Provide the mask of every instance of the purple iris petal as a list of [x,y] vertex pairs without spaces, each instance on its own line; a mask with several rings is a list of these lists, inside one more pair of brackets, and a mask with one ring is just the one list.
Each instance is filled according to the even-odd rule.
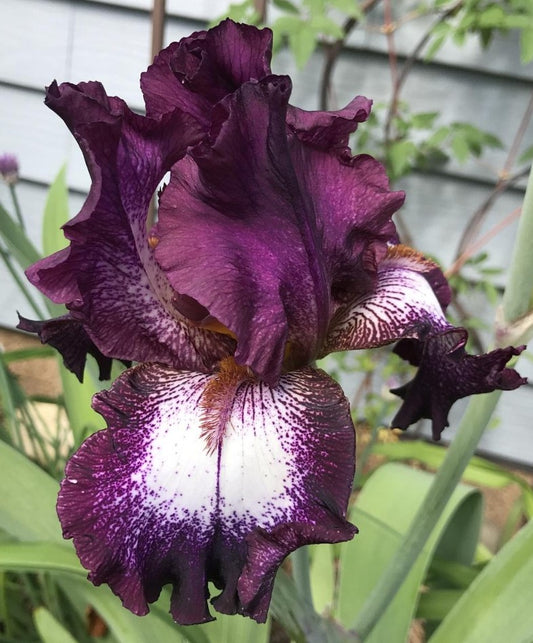
[[65,303],[83,325],[88,336],[103,355],[126,360],[156,360],[173,366],[208,371],[218,359],[232,353],[234,342],[228,337],[220,337],[191,325],[173,304],[179,295],[171,288],[153,256],[153,248],[146,230],[147,209],[152,195],[163,175],[177,159],[184,155],[188,145],[198,140],[199,129],[192,118],[176,109],[153,119],[136,115],[119,99],[107,96],[100,83],[66,84],[58,86],[54,83],[47,91],[47,104],[63,118],[77,139],[84,153],[92,179],[91,191],[81,212],[63,228],[71,246],[31,266],[27,273],[30,281],[55,302]]
[[326,151],[335,150],[342,152],[346,150],[349,140],[349,135],[356,130],[358,123],[365,121],[369,117],[372,103],[367,97],[357,96],[343,109],[335,111],[307,111],[293,106],[289,106],[287,117],[287,124],[300,140],[312,146]]
[[[397,238],[390,216],[403,202],[403,193],[391,193],[381,165],[368,157],[344,159],[304,144],[286,128],[287,105],[291,87],[288,77],[271,76],[259,82],[249,82],[219,104],[213,115],[212,135],[173,167],[171,180],[161,197],[156,256],[174,289],[193,297],[236,335],[238,342],[235,356],[238,362],[250,366],[259,376],[274,385],[279,377],[288,342],[294,368],[310,362],[321,349],[335,305],[330,292],[370,289],[373,283],[378,258],[386,252],[386,243]],[[176,244],[183,252],[175,253]]]
[[206,601],[208,580],[222,591],[212,602],[219,612],[245,614],[259,621],[265,621],[275,572],[284,557],[297,547],[308,543],[345,541],[353,536],[355,529],[344,520],[354,468],[354,433],[347,402],[338,386],[324,373],[308,368],[284,376],[275,390],[250,378],[244,369],[229,366],[213,376],[171,370],[151,363],[125,372],[108,392],[96,395],[95,408],[105,416],[110,427],[90,437],[70,460],[57,504],[65,537],[73,537],[81,561],[90,571],[89,577],[96,585],[106,581],[129,609],[140,615],[148,611],[147,603],[155,601],[163,584],[173,583],[171,614],[182,624],[211,620]]
[[[110,378],[112,363],[112,359],[103,355],[88,336],[82,324],[68,314],[61,317],[45,321],[32,321],[19,315],[19,323],[16,328],[32,333],[36,333],[43,344],[48,344],[60,352],[63,358],[65,366],[76,375],[82,383],[87,354],[93,355],[99,367],[99,380],[106,380]],[[130,362],[125,362],[125,366],[130,366]]]
[[439,440],[442,432],[448,424],[448,413],[454,402],[461,398],[480,393],[487,393],[497,389],[512,390],[527,382],[513,369],[505,367],[510,358],[520,354],[525,347],[498,349],[483,355],[475,356],[468,355],[465,351],[467,332],[463,328],[451,329],[432,335],[421,341],[414,339],[403,339],[395,348],[396,353],[418,367],[418,371],[414,379],[406,385],[391,391],[405,400],[392,422],[393,426],[403,429],[423,418],[431,419],[433,439]]
[[201,31],[170,45],[157,56],[153,64],[141,77],[141,84],[146,103],[148,115],[161,114],[177,106],[191,114],[204,125],[209,126],[211,108],[220,100],[250,80],[259,80],[271,74],[270,63],[272,52],[272,32],[268,29],[260,29],[226,20],[208,31]]

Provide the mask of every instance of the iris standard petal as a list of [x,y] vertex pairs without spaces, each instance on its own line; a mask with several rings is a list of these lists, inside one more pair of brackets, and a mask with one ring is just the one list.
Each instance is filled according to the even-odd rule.
[[95,408],[105,416],[110,427],[90,437],[70,460],[59,496],[58,510],[65,537],[72,537],[81,560],[94,584],[108,583],[127,608],[138,614],[145,614],[165,583],[173,583],[171,612],[179,623],[195,623],[211,620],[206,601],[210,580],[222,591],[212,602],[219,612],[240,613],[265,621],[275,572],[283,558],[295,548],[307,543],[344,541],[352,537],[356,529],[344,520],[354,469],[354,433],[347,402],[339,387],[326,374],[309,368],[284,376],[275,390],[250,378],[247,371],[226,363],[217,375],[192,374],[149,364],[125,372],[108,392],[97,394]]
[[356,96],[344,109],[333,111],[308,111],[289,105],[287,116],[287,123],[289,127],[301,141],[312,146],[329,152],[333,151],[342,152],[346,150],[349,140],[349,135],[357,129],[358,123],[365,121],[370,114],[372,100],[362,96]]
[[236,23],[228,19],[208,31],[201,31],[170,45],[159,54],[146,72],[141,75],[141,85],[145,99],[148,115],[158,115],[178,106],[208,127],[211,121],[210,114],[212,106],[250,80],[259,80],[271,74],[270,63],[272,52],[272,32],[268,29],[258,29],[252,26]]
[[[323,344],[330,319],[339,303],[356,292],[366,292],[374,286],[377,261],[386,253],[387,244],[398,239],[390,216],[403,203],[403,193],[390,193],[383,166],[369,157],[342,157],[305,143],[287,127],[287,108],[291,87],[288,77],[270,76],[259,82],[249,82],[219,103],[213,114],[213,127],[210,138],[191,150],[189,155],[174,166],[169,184],[161,196],[158,226],[154,233],[159,240],[155,255],[174,289],[193,297],[236,335],[238,342],[235,356],[238,362],[246,365],[273,386],[278,381],[289,344],[292,369],[313,361]],[[328,119],[319,127],[336,129]]]
[[372,348],[391,343],[406,337],[422,338],[428,334],[446,330],[453,327],[445,318],[443,309],[449,302],[449,288],[443,275],[436,265],[411,249],[404,246],[396,246],[389,249],[386,256],[377,266],[377,278],[374,289],[370,293],[357,297],[339,310],[331,324],[323,355],[336,351]]
[[238,362],[249,366],[262,378],[274,385],[280,375],[287,341],[293,341],[293,352],[300,355],[299,366],[311,361],[324,337],[329,317],[329,290],[317,234],[315,213],[300,190],[289,156],[285,119],[291,85],[288,77],[272,76],[258,83],[247,83],[219,105],[214,121],[213,139],[192,150],[189,156],[174,166],[170,182],[161,196],[157,237],[156,257],[173,287],[197,300],[236,335],[238,343],[235,355]]
[[219,359],[233,352],[233,340],[200,329],[188,323],[174,304],[179,295],[171,287],[153,257],[153,245],[146,231],[146,218],[150,199],[163,175],[199,136],[199,127],[191,117],[176,109],[153,119],[133,114],[120,99],[108,97],[100,83],[65,84],[58,86],[54,83],[47,91],[47,104],[63,118],[80,144],[92,178],[90,193],[80,213],[64,227],[66,237],[71,241],[69,247],[33,265],[27,272],[30,281],[55,302],[66,304],[99,351],[105,356],[134,361],[153,360],[180,367],[206,371]]
[[418,366],[418,372],[412,381],[402,387],[390,391],[402,398],[404,402],[392,422],[392,426],[403,429],[423,418],[432,419],[432,435],[435,440],[439,440],[442,432],[448,425],[448,414],[451,407],[458,399],[480,393],[486,393],[496,390],[513,390],[526,383],[526,378],[522,378],[515,370],[505,366],[512,356],[519,355],[525,347],[498,349],[479,356],[473,356],[466,353],[467,330],[460,328],[451,328],[442,332],[428,336],[422,341],[415,339],[403,339],[395,348],[395,352],[412,364]]

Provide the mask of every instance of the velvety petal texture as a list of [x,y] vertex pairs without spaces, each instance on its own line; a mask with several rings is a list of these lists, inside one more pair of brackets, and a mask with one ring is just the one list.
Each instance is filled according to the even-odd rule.
[[[60,350],[67,366],[81,378],[87,354],[96,357],[102,376],[109,376],[111,358],[142,363],[120,375],[109,391],[96,394],[93,407],[105,417],[108,428],[89,437],[69,461],[56,506],[65,537],[71,539],[94,584],[107,583],[133,613],[144,615],[165,584],[172,584],[171,613],[180,624],[201,623],[213,619],[207,603],[212,582],[219,592],[210,601],[217,611],[265,621],[277,568],[288,554],[303,544],[349,540],[357,530],[345,520],[354,472],[354,431],[348,403],[335,381],[310,366],[316,358],[338,350],[367,349],[399,341],[396,352],[419,368],[413,381],[395,392],[405,400],[393,423],[403,429],[424,416],[432,419],[435,439],[447,424],[448,410],[456,399],[474,393],[515,388],[525,381],[504,364],[522,349],[507,348],[476,357],[465,354],[466,330],[453,328],[444,316],[451,290],[438,266],[400,243],[391,217],[403,203],[404,193],[391,191],[383,166],[368,155],[351,156],[348,138],[370,114],[371,101],[359,95],[337,112],[307,112],[290,105],[291,78],[271,73],[272,32],[226,20],[212,30],[197,32],[162,51],[141,78],[147,115],[136,114],[119,98],[108,96],[99,82],[51,84],[45,103],[65,121],[83,152],[93,183],[81,212],[63,228],[70,246],[28,268],[28,279],[53,301],[67,305],[68,315],[39,323],[21,318],[21,327]],[[160,191],[156,224],[148,216],[151,199],[165,177],[170,181]]]
[[[291,368],[298,368],[316,357],[326,337],[329,322],[340,300],[355,292],[364,292],[373,287],[378,260],[385,254],[388,243],[397,239],[391,215],[403,203],[403,193],[390,193],[383,167],[370,157],[347,157],[306,144],[287,127],[287,109],[292,84],[286,76],[270,76],[258,82],[251,81],[220,102],[213,111],[213,125],[208,139],[195,147],[173,167],[171,179],[160,199],[159,222],[153,236],[157,237],[156,257],[174,289],[195,299],[237,336],[236,361],[251,367],[257,375],[274,386],[279,379],[288,345],[291,356]],[[326,119],[315,128],[341,144],[346,137],[334,119]],[[182,250],[179,255],[174,251],[177,243]]]
[[270,63],[272,52],[272,32],[268,29],[260,29],[244,24],[237,24],[230,20],[225,20],[211,30],[194,33],[190,36],[172,44],[160,53],[146,72],[141,75],[141,85],[146,103],[147,115],[156,115],[169,111],[177,106],[193,116],[205,126],[209,128],[211,108],[226,96],[234,92],[243,84],[251,80],[259,80],[271,74]]
[[395,348],[395,352],[412,364],[418,366],[418,371],[414,379],[406,385],[391,391],[405,400],[392,422],[392,426],[403,429],[423,418],[432,419],[432,435],[435,440],[439,440],[442,432],[448,425],[448,413],[455,400],[475,394],[486,393],[496,390],[513,390],[526,383],[527,379],[520,377],[516,370],[506,367],[507,362],[514,356],[519,355],[525,347],[498,349],[483,355],[473,356],[466,353],[467,331],[461,328],[452,328],[446,331],[429,336],[423,341],[412,339],[401,340]]
[[347,401],[337,384],[322,372],[309,368],[283,376],[276,390],[258,382],[231,360],[215,375],[194,374],[149,364],[128,371],[120,377],[109,392],[97,394],[94,407],[106,417],[109,428],[91,436],[69,462],[57,505],[65,537],[72,537],[81,560],[95,585],[106,581],[132,612],[144,615],[164,584],[173,583],[171,612],[179,623],[197,623],[212,619],[206,603],[208,581],[213,581],[222,592],[212,600],[216,610],[226,613],[241,613],[265,621],[275,572],[286,554],[306,543],[337,542],[351,538],[356,530],[344,520],[354,469],[354,432]]

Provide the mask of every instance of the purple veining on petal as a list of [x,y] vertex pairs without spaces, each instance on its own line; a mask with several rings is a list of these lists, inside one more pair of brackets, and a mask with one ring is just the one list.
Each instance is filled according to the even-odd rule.
[[[279,379],[287,342],[291,347],[292,367],[297,368],[315,358],[323,343],[331,315],[339,303],[333,300],[372,289],[378,262],[386,252],[387,244],[398,239],[390,217],[403,201],[403,193],[391,193],[382,165],[367,156],[341,158],[307,145],[287,131],[286,112],[291,83],[287,77],[271,76],[258,83],[247,83],[213,109],[213,126],[210,137],[174,166],[170,182],[161,197],[156,256],[174,289],[195,299],[235,334],[238,341],[235,357],[272,385]],[[176,243],[184,250],[179,256],[175,252]]]
[[306,543],[343,541],[352,537],[355,529],[344,520],[354,469],[354,434],[348,404],[339,387],[323,373],[309,368],[284,376],[275,390],[245,378],[228,406],[229,417],[222,441],[215,452],[208,451],[202,433],[201,399],[207,387],[218,377],[177,371],[146,364],[121,375],[110,391],[96,395],[95,408],[105,416],[110,428],[92,435],[70,460],[57,504],[65,537],[72,537],[81,560],[94,584],[108,583],[130,610],[143,615],[166,582],[173,583],[172,614],[182,624],[211,620],[206,604],[207,582],[211,579],[222,592],[212,600],[218,612],[246,614],[261,622],[266,618],[275,570],[290,551]]
[[449,288],[440,270],[436,265],[410,249],[402,246],[389,249],[387,257],[377,265],[377,279],[375,287],[370,293],[357,297],[339,311],[332,321],[328,338],[323,354],[336,351],[369,348],[385,345],[406,337],[422,338],[428,334],[446,330],[452,327],[444,316],[443,308],[449,301]]
[[[247,83],[220,106],[215,120],[214,139],[194,149],[190,155],[174,166],[171,180],[161,198],[156,256],[174,289],[193,297],[238,337],[236,360],[251,367],[261,377],[274,384],[279,377],[287,340],[293,342],[295,351],[301,353],[301,363],[307,363],[316,353],[325,332],[329,316],[329,291],[317,237],[315,215],[307,207],[289,158],[286,135],[285,116],[290,84],[289,78],[272,76],[259,83]],[[183,250],[178,256],[175,252],[176,243]]]
[[496,390],[513,390],[526,383],[526,379],[521,377],[515,370],[505,366],[512,356],[519,355],[525,347],[498,349],[479,356],[473,356],[466,353],[467,330],[460,328],[451,328],[440,333],[430,335],[422,341],[415,339],[403,339],[395,348],[395,352],[412,364],[418,366],[418,371],[414,379],[405,385],[391,391],[405,400],[392,422],[392,426],[403,429],[423,418],[431,419],[433,439],[439,440],[442,432],[448,425],[448,412],[457,399],[480,393],[486,393]]
[[234,340],[191,326],[172,304],[176,295],[155,260],[146,230],[147,209],[152,195],[163,175],[200,135],[199,127],[191,117],[176,109],[152,119],[133,114],[120,99],[108,97],[100,83],[64,84],[58,87],[55,83],[48,90],[46,103],[63,118],[77,139],[85,156],[92,180],[91,191],[80,213],[63,228],[71,246],[33,265],[27,272],[29,280],[54,301],[66,304],[101,353],[110,357],[134,361],[154,360],[178,367],[207,371],[220,359],[234,351]]

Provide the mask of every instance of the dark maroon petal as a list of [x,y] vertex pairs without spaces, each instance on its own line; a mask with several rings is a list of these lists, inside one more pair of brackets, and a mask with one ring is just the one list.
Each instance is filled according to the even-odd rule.
[[449,301],[449,287],[443,274],[435,264],[406,246],[395,246],[388,249],[386,257],[378,263],[376,283],[371,291],[355,298],[339,309],[331,323],[327,341],[323,349],[322,355],[337,351],[371,348],[385,345],[406,337],[421,338],[452,327],[444,316],[443,308]]
[[[68,314],[61,317],[44,321],[35,321],[27,319],[19,315],[19,323],[16,327],[27,332],[37,334],[43,344],[48,344],[57,350],[62,355],[65,367],[76,375],[81,383],[83,379],[83,374],[88,353],[94,357],[99,367],[99,380],[106,380],[110,378],[112,363],[112,359],[103,355],[88,336],[82,324]],[[124,362],[125,366],[131,366],[130,362]]]
[[244,24],[237,24],[230,20],[225,20],[212,29],[195,33],[177,43],[173,43],[156,57],[154,63],[141,77],[141,84],[146,103],[148,115],[161,114],[176,106],[191,114],[200,122],[209,126],[211,109],[213,105],[248,81],[262,79],[270,74],[272,35],[270,29],[260,29]]
[[310,209],[316,213],[323,258],[330,278],[332,312],[355,296],[370,292],[374,287],[377,276],[377,266],[385,256],[389,244],[398,242],[398,238],[391,218],[404,202],[404,192],[391,192],[385,170],[381,163],[366,155],[337,157],[301,144],[298,139],[293,138],[291,142],[291,158],[300,183],[300,188],[310,202]]
[[341,158],[303,143],[286,128],[286,110],[291,86],[288,77],[271,76],[258,83],[246,83],[214,109],[211,139],[195,147],[188,156],[174,166],[170,183],[161,197],[156,256],[174,289],[193,298],[236,335],[238,342],[235,358],[273,385],[280,375],[288,344],[292,369],[311,361],[322,347],[331,315],[340,304],[356,292],[366,292],[374,286],[378,262],[386,252],[387,244],[397,239],[390,217],[403,201],[403,193],[391,193],[382,165],[369,157]]
[[513,390],[527,382],[514,369],[506,368],[506,364],[512,357],[520,354],[525,347],[497,349],[486,354],[477,356],[468,355],[465,350],[467,331],[461,328],[452,329],[426,337],[423,341],[408,339],[400,341],[394,351],[419,369],[414,379],[406,385],[391,391],[405,400],[392,423],[393,426],[403,429],[423,418],[431,419],[433,439],[439,440],[442,432],[448,424],[448,412],[456,400],[478,393],[486,393],[496,390]]
[[238,337],[236,360],[249,366],[263,378],[273,384],[279,378],[287,340],[293,344],[294,352],[302,355],[300,363],[309,362],[324,336],[329,314],[329,291],[318,241],[314,214],[301,192],[288,153],[285,118],[290,82],[288,78],[273,76],[263,82],[246,84],[219,107],[215,128],[219,130],[214,140],[193,150],[192,157],[185,158],[174,166],[171,180],[161,198],[156,257],[175,289],[194,298]]
[[92,180],[90,193],[80,213],[64,227],[65,234],[71,242],[69,247],[35,264],[27,272],[30,281],[55,302],[65,303],[83,325],[86,333],[103,355],[124,360],[153,360],[181,367],[209,370],[216,361],[233,350],[233,340],[195,327],[174,307],[174,299],[179,296],[171,287],[153,257],[153,245],[157,242],[146,233],[146,220],[149,202],[159,182],[175,161],[185,154],[187,147],[198,140],[199,128],[191,117],[175,109],[155,119],[135,115],[119,98],[108,97],[100,83],[65,84],[58,86],[54,83],[48,90],[46,103],[63,118],[75,136],[85,156]]
[[165,583],[173,583],[171,610],[176,621],[186,624],[211,620],[206,601],[210,580],[222,591],[212,601],[218,612],[244,614],[260,621],[265,621],[275,572],[284,557],[297,547],[307,543],[344,541],[352,537],[356,529],[344,520],[354,471],[354,434],[348,404],[339,387],[326,374],[309,368],[284,376],[275,390],[251,379],[246,370],[228,365],[217,375],[193,374],[147,364],[124,373],[108,392],[97,394],[95,408],[104,415],[110,427],[91,436],[70,460],[58,499],[58,512],[66,538],[72,537],[81,560],[94,584],[107,583],[133,613],[145,614]]
[[372,101],[362,96],[357,96],[343,109],[336,111],[306,111],[290,105],[287,116],[287,124],[302,142],[326,151],[338,150],[343,151],[347,148],[350,134],[356,130],[359,123],[367,120],[371,109]]

